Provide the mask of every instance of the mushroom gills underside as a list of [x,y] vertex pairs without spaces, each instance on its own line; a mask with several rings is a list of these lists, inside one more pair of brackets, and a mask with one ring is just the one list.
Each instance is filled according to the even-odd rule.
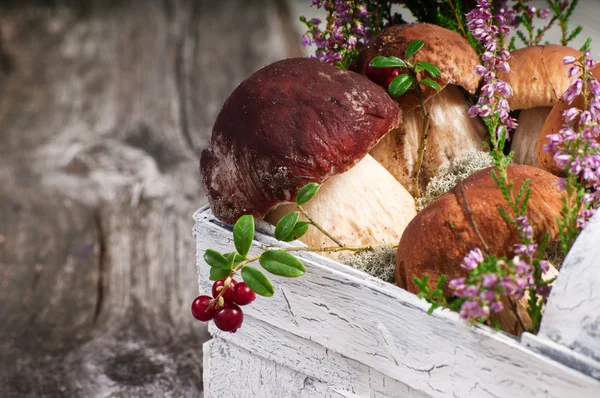
[[518,125],[513,134],[511,146],[511,150],[514,154],[513,162],[517,164],[523,164],[538,167],[538,147],[539,137],[545,122],[553,107],[538,107],[530,109],[521,110],[518,117]]
[[[406,226],[416,214],[414,199],[394,178],[391,174],[368,154],[359,163],[344,173],[333,176],[323,183],[315,196],[302,207],[311,218],[333,236],[347,246],[357,246],[369,244],[397,244]],[[312,225],[306,234],[298,239],[310,247],[331,247],[337,245]],[[265,220],[274,226],[286,214],[297,210],[296,204],[282,204],[266,215]],[[331,258],[338,259],[342,253],[338,252],[324,253]]]
[[[478,118],[472,118],[468,116],[469,105],[464,96],[462,89],[453,85],[448,85],[428,101],[425,105],[430,117],[427,142],[424,155],[419,184],[420,191],[423,191],[427,184],[436,174],[442,165],[446,165],[456,158],[475,150],[485,150],[483,143],[488,137],[486,128]],[[387,134],[371,151],[371,155],[389,171],[410,193],[414,194],[413,179],[416,174],[416,168],[419,143],[423,126],[423,117],[421,108],[417,108],[405,114],[401,126]]]

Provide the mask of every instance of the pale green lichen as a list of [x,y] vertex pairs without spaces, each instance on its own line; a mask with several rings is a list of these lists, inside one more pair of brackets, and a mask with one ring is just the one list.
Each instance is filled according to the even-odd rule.
[[466,154],[456,159],[449,164],[441,167],[436,175],[430,180],[422,197],[417,200],[417,210],[420,211],[435,199],[454,188],[458,182],[466,178],[477,171],[493,166],[494,162],[492,157],[488,152],[478,151],[471,151]]
[[370,275],[377,278],[390,283],[394,283],[395,279],[394,275],[396,258],[396,250],[391,245],[387,246],[379,246],[371,250],[348,254],[343,254],[340,258],[340,262],[361,271],[365,272]]
[[563,254],[560,241],[551,241],[548,245],[544,254],[544,259],[551,263],[557,270],[561,268],[562,264],[564,261],[566,256]]

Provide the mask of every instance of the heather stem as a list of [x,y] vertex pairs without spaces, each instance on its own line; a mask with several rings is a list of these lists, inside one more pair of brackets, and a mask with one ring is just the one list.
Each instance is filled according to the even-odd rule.
[[468,37],[463,25],[463,24],[452,0],[446,0],[453,12],[459,27],[463,36],[463,37],[467,38]]

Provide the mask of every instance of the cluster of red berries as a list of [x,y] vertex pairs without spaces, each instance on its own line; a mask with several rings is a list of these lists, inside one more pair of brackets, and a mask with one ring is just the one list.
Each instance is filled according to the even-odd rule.
[[368,79],[381,86],[386,90],[394,78],[399,75],[399,68],[380,68],[372,67],[369,62],[365,70],[365,75]]
[[243,314],[242,310],[239,306],[247,305],[256,299],[256,294],[249,288],[245,282],[237,282],[230,277],[216,281],[213,285],[212,290],[212,297],[204,295],[196,298],[191,305],[191,310],[194,317],[201,321],[208,321],[213,320],[215,324],[220,330],[235,333],[242,324],[243,320]]

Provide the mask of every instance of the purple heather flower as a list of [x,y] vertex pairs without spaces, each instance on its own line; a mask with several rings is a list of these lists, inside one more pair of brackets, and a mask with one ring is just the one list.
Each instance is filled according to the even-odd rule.
[[486,274],[482,276],[482,286],[485,288],[490,288],[494,286],[497,283],[498,279],[497,275],[493,274]]
[[546,8],[545,8],[538,10],[538,17],[542,19],[546,19],[549,15],[550,14],[550,10]]
[[490,308],[492,312],[497,313],[503,310],[504,308],[503,304],[499,301],[495,301],[490,304]]
[[541,260],[539,263],[540,271],[541,269],[542,273],[546,273],[549,269],[549,262],[545,260]]
[[545,298],[546,298],[549,296],[551,289],[551,287],[549,286],[537,286],[536,289],[536,294],[537,294]]
[[310,38],[306,35],[305,34],[302,38],[301,43],[303,47],[305,47],[311,44],[311,42]]
[[476,268],[478,265],[484,261],[483,255],[480,249],[476,248],[476,249],[472,250],[465,256],[463,260],[463,264],[461,264],[462,267],[469,271]]
[[464,319],[469,320],[480,318],[486,318],[489,314],[489,308],[487,307],[482,308],[478,302],[474,300],[470,300],[463,303],[461,309],[460,313],[460,317]]
[[479,298],[484,302],[488,302],[486,303],[492,302],[495,298],[495,294],[493,291],[489,290],[484,290],[479,294]]
[[353,27],[353,30],[356,34],[360,36],[364,36],[365,34],[364,24],[358,23]]
[[566,65],[570,65],[575,63],[576,62],[576,58],[573,56],[567,56],[563,58],[563,64]]
[[465,278],[455,278],[449,282],[448,287],[452,290],[459,292],[466,288],[466,282]]
[[566,123],[570,123],[574,122],[577,117],[581,112],[579,109],[575,108],[570,108],[562,113],[563,118]]

